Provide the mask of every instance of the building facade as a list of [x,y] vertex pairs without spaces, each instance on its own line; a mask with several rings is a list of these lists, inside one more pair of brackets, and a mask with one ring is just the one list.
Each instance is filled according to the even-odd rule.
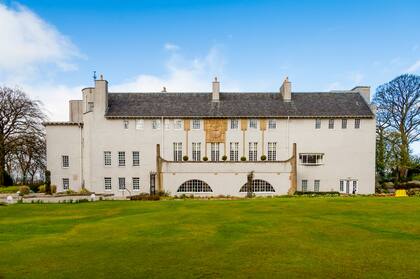
[[144,192],[166,191],[173,195],[189,194],[204,196],[228,195],[243,196],[251,191],[256,195],[278,195],[291,194],[297,191],[313,192],[334,191],[350,194],[374,194],[375,170],[375,109],[370,104],[370,88],[364,86],[345,91],[296,93],[291,91],[291,82],[286,78],[278,92],[264,93],[236,93],[220,92],[220,83],[214,79],[211,93],[174,93],[165,91],[157,93],[108,93],[108,82],[101,77],[95,83],[95,87],[82,89],[83,100],[70,101],[70,118],[68,122],[47,122],[47,167],[51,172],[51,182],[57,186],[58,191],[72,190],[77,191],[82,187],[97,193],[112,193],[117,196],[126,196]]

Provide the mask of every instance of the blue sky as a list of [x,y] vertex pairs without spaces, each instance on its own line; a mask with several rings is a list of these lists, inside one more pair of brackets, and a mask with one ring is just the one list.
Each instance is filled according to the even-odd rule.
[[[294,91],[319,91],[335,89],[349,89],[357,85],[371,85],[373,93],[377,86],[390,80],[400,74],[408,72],[420,74],[420,1],[190,1],[64,1],[40,0],[0,1],[0,39],[4,50],[12,55],[0,59],[0,84],[21,86],[32,96],[43,100],[52,118],[63,120],[67,117],[66,99],[80,97],[80,87],[92,85],[92,70],[104,74],[112,89],[120,91],[160,90],[163,85],[170,91],[210,90],[211,77],[218,76],[221,81],[222,90],[257,91],[277,91],[285,75],[290,77]],[[16,42],[9,42],[11,37],[20,37]],[[33,46],[29,52],[28,45]]]

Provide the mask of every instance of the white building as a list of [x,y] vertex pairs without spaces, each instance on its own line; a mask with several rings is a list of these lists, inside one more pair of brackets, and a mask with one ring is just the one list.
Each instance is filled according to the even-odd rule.
[[315,93],[291,93],[291,83],[286,79],[278,92],[266,93],[236,93],[220,92],[220,83],[214,80],[211,93],[174,93],[170,92],[150,93],[108,93],[108,82],[102,78],[95,81],[95,87],[82,89],[83,100],[70,101],[70,122],[45,122],[47,133],[47,166],[51,173],[51,179],[59,191],[70,189],[77,191],[82,187],[97,193],[109,192],[118,196],[153,191],[167,191],[172,195],[189,194],[214,196],[221,195],[241,196],[247,194],[247,175],[253,173],[252,191],[257,195],[281,195],[301,191],[334,191],[365,194],[374,193],[375,167],[375,118],[374,109],[370,104],[370,87],[359,87],[346,91]]

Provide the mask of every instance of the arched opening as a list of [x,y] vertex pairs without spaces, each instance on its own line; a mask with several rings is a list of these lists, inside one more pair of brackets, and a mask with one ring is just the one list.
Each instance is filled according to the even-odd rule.
[[[264,180],[258,179],[256,179],[252,181],[252,192],[275,192],[274,188],[271,184]],[[247,192],[247,183],[246,183],[241,187],[240,192]]]
[[177,191],[179,193],[198,193],[209,192],[213,192],[210,186],[205,182],[201,180],[195,179],[191,179],[193,180],[189,180],[180,185]]

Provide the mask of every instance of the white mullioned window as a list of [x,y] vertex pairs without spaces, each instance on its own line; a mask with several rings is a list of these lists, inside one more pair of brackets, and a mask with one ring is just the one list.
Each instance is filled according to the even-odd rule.
[[165,118],[164,123],[165,130],[170,130],[171,128],[171,120],[170,119],[166,119]]
[[211,161],[219,161],[220,159],[220,144],[218,143],[211,143]]
[[276,142],[268,142],[268,161],[275,161],[277,160],[276,155]]
[[132,160],[133,160],[132,162],[133,166],[139,166],[140,164],[140,160],[139,151],[133,151],[132,154]]
[[230,122],[230,129],[233,130],[237,130],[239,127],[239,120],[237,119],[231,119]]
[[360,127],[361,120],[359,119],[355,119],[355,121],[354,125],[355,123],[354,127],[355,129],[359,129]]
[[230,161],[239,161],[239,142],[230,142]]
[[329,129],[334,129],[334,119],[329,119],[329,126],[328,124]]
[[174,128],[175,130],[179,130],[183,129],[183,120],[181,119],[175,119],[174,122]]
[[69,156],[67,155],[62,155],[62,167],[64,168],[68,168],[69,166]]
[[249,161],[257,161],[258,156],[257,147],[257,142],[250,142],[249,145]]
[[347,119],[342,119],[342,129],[346,129],[347,127]]
[[129,123],[129,121],[127,120],[125,120],[123,121],[124,129],[128,129]]
[[63,190],[69,190],[69,178],[63,178],[62,181]]
[[321,127],[321,119],[316,119],[315,122],[315,127],[316,129],[320,129]]
[[357,192],[357,181],[355,180],[353,180],[353,189],[352,194],[356,194]]
[[123,151],[119,151],[118,154],[118,166],[125,166],[126,164],[125,156],[125,152]]
[[105,191],[111,191],[112,189],[112,181],[111,177],[105,177],[104,180],[104,187]]
[[201,159],[201,143],[199,142],[193,142],[192,145],[192,160],[195,161],[200,161]]
[[104,151],[104,165],[107,166],[111,166],[111,151]]
[[300,164],[305,165],[319,165],[323,163],[323,154],[321,153],[310,153],[304,154],[306,153],[300,153],[299,156]]
[[88,102],[88,105],[87,112],[92,112],[94,108],[94,102]]
[[142,119],[137,119],[136,122],[136,129],[139,130],[143,130],[144,126],[144,120]]
[[174,142],[173,145],[173,157],[174,161],[182,161],[182,142]]
[[258,125],[258,120],[256,119],[249,119],[249,128],[256,129],[257,129]]
[[340,189],[339,187],[340,191],[340,192],[344,192],[344,180],[340,180]]
[[320,190],[320,180],[314,180],[314,192],[319,192]]
[[119,190],[125,190],[126,188],[126,184],[125,177],[119,177],[118,180]]
[[302,192],[307,192],[308,188],[307,190],[307,182],[309,181],[305,180],[302,180],[301,186],[302,188]]
[[210,186],[205,182],[197,179],[191,179],[193,180],[189,180],[180,185],[180,186],[177,191],[178,192],[190,192],[194,193],[199,192],[212,192],[212,190]]
[[140,181],[139,177],[133,177],[132,179],[132,183],[133,191],[139,191],[140,189]]
[[201,129],[201,120],[199,119],[193,119],[192,122],[192,129],[197,130]]
[[160,129],[161,125],[161,123],[160,119],[153,119],[152,122],[152,129],[156,130]]
[[277,127],[277,123],[276,119],[269,119],[268,124],[268,128],[271,129],[276,129]]

